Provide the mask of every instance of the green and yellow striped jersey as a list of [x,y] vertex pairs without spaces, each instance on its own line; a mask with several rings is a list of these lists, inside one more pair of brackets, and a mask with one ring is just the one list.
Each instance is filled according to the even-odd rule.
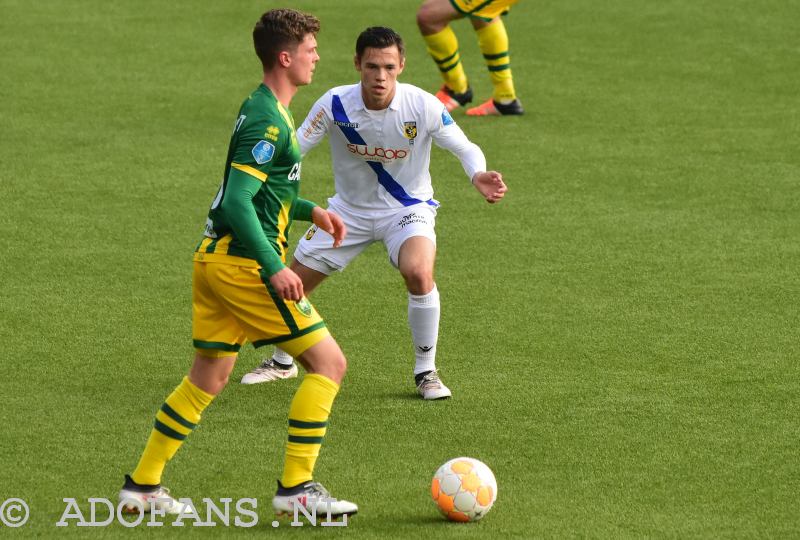
[[[267,269],[270,275],[283,267],[288,246],[287,235],[296,210],[303,212],[308,220],[307,209],[297,210],[298,202],[308,204],[298,198],[301,169],[301,155],[291,114],[276,98],[268,87],[262,84],[242,103],[231,137],[222,184],[211,206],[206,225],[205,234],[196,251],[195,260],[222,260],[231,256],[254,260]],[[255,220],[242,220],[241,209],[252,215],[247,204],[252,206],[263,234],[279,260],[264,248]],[[252,179],[260,181],[260,187]]]

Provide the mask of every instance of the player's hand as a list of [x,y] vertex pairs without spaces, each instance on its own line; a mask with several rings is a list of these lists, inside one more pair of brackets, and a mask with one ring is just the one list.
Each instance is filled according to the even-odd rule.
[[472,183],[485,199],[488,203],[493,204],[501,200],[508,189],[502,178],[502,174],[496,171],[487,171],[485,172],[479,172],[474,175],[472,179]]
[[293,301],[298,301],[302,299],[304,295],[303,284],[299,276],[289,268],[285,268],[270,276],[269,281],[273,288],[282,299]]
[[346,227],[341,217],[334,213],[317,206],[312,211],[312,220],[315,225],[329,234],[334,238],[333,247],[336,248],[340,246],[346,235]]

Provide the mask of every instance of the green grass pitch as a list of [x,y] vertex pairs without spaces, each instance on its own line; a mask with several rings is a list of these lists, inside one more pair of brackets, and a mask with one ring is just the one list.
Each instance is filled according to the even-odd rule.
[[[800,109],[796,3],[786,1],[520,2],[507,17],[514,79],[527,114],[519,118],[455,119],[506,177],[510,191],[500,206],[484,204],[452,156],[436,149],[431,163],[439,201],[437,279],[443,302],[438,364],[455,397],[442,403],[422,403],[414,395],[404,287],[377,245],[312,295],[349,359],[350,369],[336,403],[317,471],[319,481],[362,507],[347,529],[272,527],[269,504],[282,463],[286,412],[298,380],[254,387],[235,384],[261,357],[248,345],[228,386],[168,468],[164,481],[180,497],[258,497],[260,525],[255,529],[55,528],[67,498],[115,497],[124,473],[134,468],[159,405],[190,366],[190,260],[219,180],[239,102],[260,82],[260,68],[249,41],[253,23],[272,2],[3,0],[0,39],[0,222],[5,242],[0,264],[0,338],[3,344],[0,498],[23,497],[31,507],[30,522],[15,531],[0,525],[0,537],[234,536],[391,538],[628,537],[798,537],[799,427]],[[415,27],[416,2],[302,1],[290,3],[322,18],[317,75],[291,104],[298,121],[328,87],[357,81],[352,61],[354,39],[366,25],[391,25],[407,39],[407,66],[401,80],[434,91],[441,83]],[[445,460],[462,454],[484,460],[497,475],[500,495],[492,512],[478,524],[451,524],[440,519],[427,493],[431,474]],[[304,162],[303,194],[322,203],[332,192],[328,149],[323,144]],[[454,25],[477,99],[486,99],[491,89],[471,27],[463,20]]]

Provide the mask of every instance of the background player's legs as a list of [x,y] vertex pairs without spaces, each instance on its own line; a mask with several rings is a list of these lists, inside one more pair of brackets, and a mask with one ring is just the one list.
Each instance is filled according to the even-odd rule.
[[436,95],[450,111],[471,101],[472,96],[464,69],[460,59],[458,40],[448,22],[463,17],[450,3],[449,0],[425,0],[417,12],[417,23],[423,38],[426,42],[428,51],[436,64],[444,80],[444,87]]
[[439,294],[433,277],[436,248],[434,242],[429,238],[422,236],[413,236],[404,241],[400,249],[398,259],[398,267],[408,289],[408,322],[411,330],[415,353],[415,365],[414,369],[415,381],[422,397],[426,399],[440,399],[451,395],[449,389],[441,383],[436,372],[435,360],[439,326],[440,312]]
[[509,47],[509,41],[506,29],[501,17],[497,17],[488,22],[475,18],[470,19],[477,35],[479,46],[484,57],[494,89],[492,98],[483,104],[468,110],[467,114],[475,116],[522,114],[523,110],[518,100],[515,92],[510,64]]
[[498,17],[488,23],[479,19],[472,19],[472,23],[478,37],[479,46],[484,57],[494,89],[492,98],[499,103],[507,104],[516,99],[509,59],[509,41],[506,29],[502,18]]

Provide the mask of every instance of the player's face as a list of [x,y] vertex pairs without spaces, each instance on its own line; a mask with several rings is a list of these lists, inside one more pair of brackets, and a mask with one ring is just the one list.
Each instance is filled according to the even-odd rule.
[[361,76],[362,93],[366,106],[371,109],[383,109],[387,108],[394,96],[396,88],[397,78],[402,72],[404,67],[404,60],[401,56],[397,47],[394,45],[387,48],[366,48],[361,57],[355,57],[355,65]]
[[317,43],[314,34],[307,34],[302,42],[298,45],[296,50],[291,55],[292,59],[289,70],[290,81],[297,86],[307,85],[311,82],[316,63],[320,58],[317,52]]

